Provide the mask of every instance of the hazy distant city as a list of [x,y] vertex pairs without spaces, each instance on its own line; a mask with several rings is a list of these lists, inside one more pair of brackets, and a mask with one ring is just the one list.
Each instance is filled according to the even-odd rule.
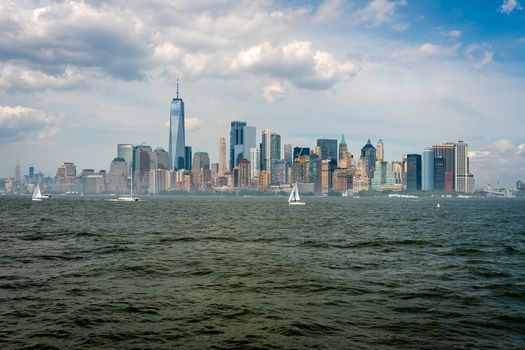
[[243,121],[231,121],[228,148],[225,136],[217,139],[218,163],[210,163],[210,154],[204,151],[192,152],[192,146],[185,143],[185,103],[179,96],[179,87],[177,81],[177,96],[171,100],[169,119],[169,150],[145,144],[120,143],[116,145],[116,153],[110,164],[109,171],[90,169],[77,170],[74,160],[61,162],[54,177],[36,172],[31,164],[23,177],[21,165],[16,163],[14,178],[0,179],[0,186],[4,193],[24,194],[32,192],[38,183],[44,192],[74,194],[127,194],[132,189],[137,194],[222,193],[267,194],[289,192],[291,184],[296,184],[303,195],[317,195],[352,196],[356,194],[380,194],[398,192],[420,192],[433,195],[470,194],[492,197],[506,197],[525,196],[525,184],[519,179],[513,189],[487,187],[483,189],[476,189],[475,175],[470,172],[467,142],[462,140],[430,145],[419,154],[406,154],[395,160],[385,160],[385,142],[380,139],[374,146],[370,139],[354,154],[348,147],[344,135],[339,139],[318,138],[315,143],[307,145],[294,145],[284,142],[282,135],[267,128],[257,133],[257,127],[248,125]]

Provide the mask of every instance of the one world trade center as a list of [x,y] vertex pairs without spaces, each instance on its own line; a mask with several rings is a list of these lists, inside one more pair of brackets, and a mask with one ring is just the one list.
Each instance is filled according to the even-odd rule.
[[185,156],[185,137],[184,114],[184,102],[179,96],[178,80],[177,83],[177,97],[172,99],[170,107],[170,123],[169,146],[169,166],[171,170],[176,170],[185,169],[186,165]]

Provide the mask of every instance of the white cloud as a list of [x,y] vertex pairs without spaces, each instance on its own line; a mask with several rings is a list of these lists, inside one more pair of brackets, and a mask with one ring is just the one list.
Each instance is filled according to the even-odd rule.
[[457,40],[458,39],[462,36],[462,32],[459,30],[452,30],[447,33],[447,35],[449,38]]
[[515,10],[523,10],[522,6],[521,5],[518,1],[519,0],[504,0],[501,6],[500,7],[500,12],[508,15],[514,11]]
[[403,49],[393,53],[393,58],[403,61],[411,62],[415,62],[420,61],[425,58],[432,57],[449,57],[456,56],[458,50],[461,46],[460,44],[456,44],[450,47],[437,44],[425,43],[421,45],[416,47]]
[[327,21],[335,20],[341,15],[343,11],[342,6],[342,0],[325,0],[318,8],[314,16],[314,21],[322,22]]
[[284,87],[281,83],[277,82],[271,84],[264,87],[262,93],[263,98],[269,103],[272,103],[277,101],[283,98],[285,92]]
[[478,44],[474,43],[467,46],[465,53],[466,58],[472,65],[474,67],[478,69],[484,68],[493,62],[493,53],[487,45],[483,44]]
[[363,22],[368,22],[375,26],[378,26],[386,24],[392,25],[392,28],[398,31],[403,31],[408,28],[408,24],[399,22],[395,20],[396,11],[399,7],[406,6],[407,4],[406,0],[371,0],[364,8],[357,12],[358,21]]
[[185,129],[188,131],[192,131],[197,130],[200,128],[201,124],[201,122],[199,118],[195,117],[187,117],[189,118],[185,118]]
[[32,93],[48,89],[67,89],[79,86],[84,82],[86,78],[85,74],[81,73],[77,68],[70,66],[65,67],[64,71],[56,75],[48,74],[44,72],[11,64],[7,64],[0,68],[0,90],[18,92],[28,92]]
[[21,141],[44,140],[48,139],[56,135],[59,131],[58,124],[58,118],[39,110],[21,106],[12,107],[6,106],[0,106],[0,143],[9,143]]
[[471,170],[477,177],[478,187],[483,187],[489,184],[495,185],[497,181],[503,186],[511,186],[519,179],[523,179],[525,172],[525,143],[514,145],[509,139],[502,139],[482,149],[469,152]]
[[353,77],[359,70],[358,66],[350,62],[341,62],[337,60],[328,52],[314,49],[312,43],[308,41],[293,41],[282,45],[274,46],[268,42],[243,50],[236,55],[232,62],[230,67],[232,71],[264,74],[271,77],[290,81],[296,87],[312,90],[321,90],[330,88],[338,81]]

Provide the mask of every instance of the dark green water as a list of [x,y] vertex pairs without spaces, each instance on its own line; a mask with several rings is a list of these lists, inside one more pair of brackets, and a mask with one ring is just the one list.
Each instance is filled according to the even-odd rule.
[[127,348],[203,349],[208,348],[315,348],[338,349],[361,348],[523,348],[525,341],[525,200],[429,199],[416,200],[377,198],[309,198],[306,207],[288,206],[285,198],[153,197],[137,203],[116,203],[97,198],[59,198],[39,203],[20,197],[0,197],[0,349],[28,348],[92,349]]

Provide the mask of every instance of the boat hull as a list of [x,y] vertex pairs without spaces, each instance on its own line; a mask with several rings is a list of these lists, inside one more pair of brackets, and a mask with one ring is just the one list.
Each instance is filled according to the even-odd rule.
[[301,202],[289,202],[289,205],[304,205],[307,203]]

